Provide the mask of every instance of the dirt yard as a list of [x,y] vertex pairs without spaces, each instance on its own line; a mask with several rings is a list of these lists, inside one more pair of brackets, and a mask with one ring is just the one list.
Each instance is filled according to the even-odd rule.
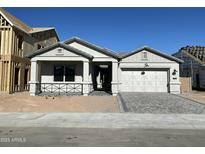
[[193,91],[189,93],[185,93],[181,94],[182,96],[195,101],[205,104],[205,91]]
[[34,96],[30,96],[28,92],[20,92],[22,93],[17,93],[9,95],[10,94],[0,94],[0,112],[119,112],[119,106],[118,108],[117,98],[112,96],[86,96],[88,97],[80,96],[62,96],[54,97]]

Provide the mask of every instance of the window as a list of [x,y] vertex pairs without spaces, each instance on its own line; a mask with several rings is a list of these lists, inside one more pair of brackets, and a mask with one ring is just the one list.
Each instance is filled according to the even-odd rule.
[[24,85],[27,85],[28,83],[29,70],[30,69],[25,69],[24,76]]
[[18,40],[18,49],[21,50],[22,50],[23,41],[23,37],[19,35]]
[[147,60],[148,58],[147,52],[143,52],[141,53],[142,55],[142,60]]
[[75,81],[75,67],[70,65],[63,65],[59,66],[54,66],[54,81],[62,82],[65,81]]
[[74,66],[66,66],[65,69],[65,81],[74,81],[75,79],[75,71]]
[[54,66],[54,81],[63,81],[64,73],[64,66]]

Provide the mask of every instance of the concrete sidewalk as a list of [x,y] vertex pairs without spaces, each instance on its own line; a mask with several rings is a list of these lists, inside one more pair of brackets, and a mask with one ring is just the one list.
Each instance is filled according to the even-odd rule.
[[195,114],[145,114],[123,113],[0,113],[0,127],[39,127],[74,128],[131,128],[160,129],[205,129],[205,115]]

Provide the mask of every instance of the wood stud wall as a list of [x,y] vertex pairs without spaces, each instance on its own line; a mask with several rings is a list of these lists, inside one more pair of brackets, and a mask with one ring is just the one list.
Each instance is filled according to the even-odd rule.
[[[11,26],[9,22],[0,14],[0,38],[1,36],[0,42],[1,40],[0,49],[0,91],[5,91],[11,93],[15,91],[15,68],[19,67],[19,81],[18,85],[19,91],[23,91],[25,87],[24,82],[25,73],[25,69],[27,69],[30,74],[30,60],[23,58],[23,50],[25,50],[19,49],[19,36],[20,36],[25,39],[27,38],[24,33]],[[36,38],[37,43],[42,45],[43,46],[55,43],[57,41],[56,37],[52,31],[47,33],[42,33],[32,34],[35,36],[30,36],[34,39]],[[23,42],[22,46],[24,48],[24,44],[26,46],[25,42]],[[28,81],[30,77],[29,73],[28,76]]]
[[20,68],[19,77],[19,89],[17,90],[22,91],[24,88],[24,74],[25,66],[28,65],[27,68],[30,64],[30,62],[24,58],[22,58],[22,50],[19,50],[18,48],[18,44],[19,40],[18,39],[19,33],[13,29],[5,19],[0,15],[0,33],[1,39],[0,52],[0,91],[3,91],[11,93],[14,92],[15,88],[14,86],[15,76],[15,68],[18,67]]
[[1,14],[0,16],[0,26],[9,26],[9,24],[5,18],[4,20],[4,18]]

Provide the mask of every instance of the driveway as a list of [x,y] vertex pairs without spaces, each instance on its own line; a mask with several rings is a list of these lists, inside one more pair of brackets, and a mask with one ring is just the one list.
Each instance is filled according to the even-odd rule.
[[179,95],[177,95],[166,93],[121,93],[119,94],[121,105],[125,112],[144,113],[164,114],[175,114],[179,113],[188,114],[204,114],[205,112],[205,105],[196,102],[185,98]]

